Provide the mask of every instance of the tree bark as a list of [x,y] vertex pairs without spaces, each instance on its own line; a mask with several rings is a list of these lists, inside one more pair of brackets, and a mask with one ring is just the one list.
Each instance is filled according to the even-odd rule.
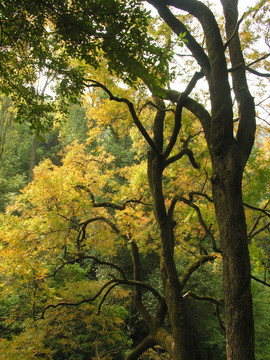
[[160,231],[160,235],[162,248],[161,253],[161,262],[160,267],[166,303],[170,320],[172,337],[174,340],[173,345],[170,349],[170,353],[174,360],[195,360],[195,345],[187,313],[185,302],[183,298],[182,289],[178,276],[174,260],[174,237],[173,222],[169,217],[166,210],[164,200],[162,186],[163,158],[151,151],[148,158],[148,173],[149,183],[153,199],[155,215]]
[[[206,111],[202,111],[199,105],[189,99],[184,103],[201,121],[204,131],[211,158],[213,171],[212,180],[212,189],[217,221],[220,233],[224,268],[223,272],[226,321],[227,360],[254,360],[254,333],[250,276],[250,264],[246,224],[242,196],[242,174],[253,145],[256,125],[254,102],[249,92],[245,74],[244,66],[232,74],[233,88],[239,108],[239,124],[236,137],[234,137],[233,122],[233,107],[229,82],[226,58],[224,52],[224,47],[217,23],[210,9],[200,1],[192,0],[148,0],[158,11],[161,17],[177,35],[184,29],[184,25],[170,11],[169,6],[186,11],[197,18],[201,24],[206,38],[207,54],[200,48],[190,32],[186,32],[188,41],[187,46],[199,64],[209,84],[209,92],[211,103],[211,115],[208,116]],[[240,64],[244,64],[243,56],[237,31],[237,0],[221,0],[224,10],[227,36],[229,48],[231,65],[235,67]],[[174,98],[174,94],[167,92],[166,93]]]
[[242,172],[236,170],[240,167],[235,160],[228,170],[228,164],[234,160],[232,158],[222,165],[218,164],[212,167],[215,169],[215,178],[212,189],[216,215],[219,227],[221,241],[223,261],[223,279],[226,321],[226,338],[227,360],[241,360],[254,359],[254,345],[252,304],[251,289],[250,266],[246,225],[241,188]]

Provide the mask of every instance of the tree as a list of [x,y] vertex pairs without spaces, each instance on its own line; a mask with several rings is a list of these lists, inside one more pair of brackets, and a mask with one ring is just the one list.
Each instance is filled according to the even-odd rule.
[[[80,2],[55,4],[35,3],[26,9],[34,15],[28,25],[33,23],[40,32],[38,21],[48,19],[53,23],[58,39],[65,43],[68,55],[82,59],[97,66],[97,55],[99,51],[105,56],[110,70],[115,72],[130,84],[140,77],[155,96],[170,100],[177,104],[174,119],[174,126],[168,141],[164,142],[164,125],[166,109],[159,99],[155,104],[157,114],[152,126],[153,137],[142,124],[137,115],[131,102],[125,97],[116,97],[105,84],[87,78],[75,83],[81,89],[82,85],[102,88],[112,100],[126,104],[136,125],[150,148],[148,160],[148,177],[153,200],[154,212],[160,229],[162,249],[161,266],[165,300],[171,323],[172,337],[163,336],[157,331],[153,336],[160,341],[166,339],[172,343],[162,343],[171,353],[174,359],[194,359],[192,340],[188,330],[183,292],[183,283],[179,278],[173,257],[175,248],[174,221],[173,216],[176,203],[180,201],[188,203],[190,200],[177,196],[172,199],[170,206],[166,208],[163,190],[163,173],[168,167],[186,154],[193,166],[198,167],[188,146],[183,146],[176,154],[172,152],[175,148],[181,126],[183,108],[187,108],[201,121],[212,163],[212,186],[213,200],[220,233],[223,261],[224,289],[226,316],[227,359],[254,359],[254,339],[250,275],[250,264],[247,233],[242,194],[242,175],[253,145],[256,127],[255,122],[256,113],[253,98],[250,93],[246,77],[246,70],[252,70],[245,62],[238,33],[240,22],[238,22],[237,0],[221,0],[224,11],[226,38],[225,44],[221,36],[221,30],[210,8],[198,1],[148,0],[158,11],[160,16],[174,32],[177,36],[185,34],[185,44],[199,64],[199,70],[191,79],[185,91],[180,94],[164,87],[168,80],[167,65],[168,58],[166,50],[153,44],[153,38],[145,36],[147,20],[146,13],[140,9],[140,2],[134,1],[127,2],[111,1],[106,7],[97,2],[81,6]],[[183,10],[199,20],[206,40],[206,50],[192,35],[182,19],[171,12],[170,8]],[[198,80],[203,77],[207,79],[211,108],[208,112],[199,102],[189,97]],[[234,110],[238,112],[238,127],[234,127]],[[141,295],[137,288],[137,306],[141,306]],[[232,76],[233,89],[230,88],[228,67]],[[147,346],[154,340],[148,337],[142,345]],[[233,107],[232,96],[234,92],[238,108]],[[13,1],[7,10],[12,11]],[[136,259],[136,245],[133,254]],[[260,60],[266,59],[267,53]],[[264,6],[263,0],[259,5]]]

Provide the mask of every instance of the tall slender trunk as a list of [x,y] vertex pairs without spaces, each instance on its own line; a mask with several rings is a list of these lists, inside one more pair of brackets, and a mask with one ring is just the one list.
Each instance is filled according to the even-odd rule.
[[166,210],[164,200],[162,186],[162,182],[163,162],[161,157],[150,152],[148,160],[148,174],[150,187],[153,198],[155,215],[160,229],[161,247],[161,274],[166,302],[171,326],[171,332],[174,339],[173,360],[195,360],[195,346],[193,337],[187,314],[186,305],[183,299],[181,284],[180,284],[174,260],[174,236],[173,223],[169,217]]

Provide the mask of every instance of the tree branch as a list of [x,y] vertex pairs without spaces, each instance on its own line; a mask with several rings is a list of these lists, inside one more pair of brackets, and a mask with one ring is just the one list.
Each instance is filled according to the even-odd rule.
[[251,274],[251,278],[256,281],[266,286],[270,287],[270,284],[269,284],[266,282],[262,280],[261,280],[258,278],[252,275]]
[[[141,287],[139,286],[135,286],[134,297],[134,304],[148,326],[152,322],[152,318],[150,314],[144,305],[142,300],[142,296]],[[141,268],[139,255],[138,248],[136,242],[134,240],[130,241],[133,266],[133,276],[135,281],[141,281]]]
[[264,60],[270,56],[270,53],[268,53],[259,58],[255,60],[248,64],[246,65],[249,67],[257,63],[258,62],[262,61],[263,60]]
[[211,261],[215,259],[216,257],[216,255],[202,255],[204,256],[200,256],[194,263],[189,266],[180,279],[180,283],[182,288],[183,288],[191,276],[200,266],[209,261]]
[[80,223],[79,225],[83,227],[84,229],[91,223],[97,221],[102,221],[108,224],[111,228],[114,231],[118,234],[119,234],[119,230],[116,226],[115,224],[114,224],[108,219],[102,216],[98,216],[81,222]]
[[76,307],[84,303],[87,303],[95,301],[109,285],[114,283],[116,282],[115,280],[111,280],[101,287],[101,288],[93,297],[81,300],[82,301],[74,302],[65,302],[65,301],[57,303],[58,304],[50,304],[44,307],[40,316],[38,319],[44,319],[46,311],[51,308],[56,309],[57,307],[68,306],[72,306]]
[[[197,117],[201,123],[205,133],[206,139],[208,139],[209,138],[211,122],[211,117],[209,113],[200,103],[193,99],[189,97],[188,96],[185,100],[185,101],[183,106],[187,109]],[[180,94],[178,91],[172,90],[166,90],[168,91],[163,90],[163,91],[166,95],[166,99],[167,99],[175,103],[178,101]]]
[[[250,205],[246,203],[244,203],[244,206],[254,210],[259,211],[266,215],[268,217],[270,217],[270,210],[266,210],[265,208],[261,209],[263,208],[260,208]],[[267,206],[269,202],[267,202],[267,205],[266,203],[265,207]]]
[[233,73],[234,72],[242,69],[261,77],[270,77],[270,73],[262,73],[254,69],[253,69],[249,66],[242,63],[243,64],[239,64],[233,67],[228,69],[228,73],[229,72]]
[[142,124],[137,115],[134,106],[132,102],[125,98],[121,98],[114,96],[106,86],[92,79],[85,79],[85,81],[88,81],[83,84],[88,87],[98,87],[104,90],[109,96],[110,100],[126,104],[133,119],[135,124],[142,135],[149,145],[155,152],[155,153],[160,154],[158,150],[156,145]]
[[218,300],[212,297],[208,296],[200,296],[191,291],[188,291],[187,293],[183,295],[184,300],[190,296],[195,299],[201,301],[208,301],[214,303],[216,306],[216,313],[219,325],[225,334],[225,327],[223,321],[221,320],[220,313],[220,306],[224,305],[224,300]]
[[165,161],[165,167],[172,163],[177,161],[183,157],[185,155],[187,155],[192,165],[195,169],[199,169],[200,167],[198,163],[196,161],[194,157],[193,153],[190,149],[184,148],[186,149],[183,149],[177,154],[169,158]]
[[146,351],[153,346],[157,344],[156,343],[154,339],[151,335],[149,335],[139,343],[125,359],[126,360],[136,360]]
[[[159,292],[152,287],[152,286],[140,281],[131,280],[125,279],[112,279],[102,286],[101,288],[93,297],[81,300],[82,301],[74,302],[65,302],[67,301],[60,302],[56,304],[50,304],[44,307],[42,311],[41,316],[37,319],[44,319],[46,311],[51,308],[55,309],[55,308],[63,306],[73,306],[75,307],[80,305],[84,303],[87,303],[95,301],[102,293],[106,288],[110,286],[109,290],[107,290],[104,296],[106,297],[108,294],[115,286],[122,285],[139,286],[144,288],[152,293],[159,301],[163,301],[163,297],[159,294]],[[102,302],[103,304],[103,299]]]
[[261,232],[270,227],[270,222],[269,222],[256,231],[252,232],[254,233],[249,234],[249,239],[253,238],[254,237],[260,233]]
[[246,66],[245,69],[251,73],[252,73],[258,76],[263,77],[269,78],[270,77],[270,73],[263,73],[251,68],[248,66]]
[[239,21],[237,23],[233,32],[229,38],[224,45],[224,52],[229,45],[234,36],[237,34],[239,27],[241,23],[244,19],[244,14]]
[[191,201],[193,201],[193,196],[196,195],[201,196],[205,198],[210,202],[213,203],[213,199],[208,196],[207,194],[201,192],[193,191],[194,192],[190,192],[189,195]]
[[183,202],[194,209],[196,211],[199,222],[203,228],[205,232],[205,234],[209,236],[211,238],[213,250],[216,252],[221,252],[216,246],[216,242],[214,237],[210,230],[208,228],[205,222],[204,221],[199,207],[192,202],[192,198],[188,199],[182,196],[175,196],[172,200],[171,204],[169,208],[168,213],[172,220],[173,211],[178,200],[179,201]]
[[145,203],[139,199],[132,199],[126,200],[123,204],[119,204],[111,202],[105,202],[107,201],[97,203],[94,195],[88,187],[83,185],[77,185],[76,188],[81,189],[85,191],[90,195],[92,202],[93,207],[107,207],[119,210],[125,210],[128,204],[133,203],[134,203],[145,205],[150,206],[153,204]]
[[187,87],[184,92],[180,94],[178,100],[177,98],[177,103],[175,115],[174,127],[173,132],[168,145],[164,153],[165,158],[167,158],[171,152],[176,142],[179,132],[181,128],[182,119],[182,110],[184,106],[185,102],[186,99],[191,92],[195,86],[198,80],[202,78],[204,76],[202,71],[200,72],[195,72]]
[[186,27],[169,9],[166,5],[175,5],[168,1],[160,0],[147,0],[147,2],[154,6],[158,12],[161,17],[174,32],[178,37],[180,33],[186,33],[185,39],[188,41],[184,43],[192,53],[195,58],[206,76],[209,77],[210,73],[210,67],[209,60],[206,54],[203,49],[195,39],[190,33]]
[[221,301],[209,296],[202,296],[198,295],[191,291],[189,291],[183,295],[184,300],[185,299],[191,296],[193,298],[200,301],[208,301],[220,306],[222,305]]
[[[232,73],[233,88],[239,109],[239,123],[236,137],[242,153],[243,161],[243,166],[248,158],[254,142],[254,138],[256,129],[254,100],[250,93],[248,86],[244,67],[240,67],[239,70]],[[224,11],[225,19],[225,25],[227,38],[231,39],[229,43],[229,50],[231,63],[233,68],[239,64],[243,64],[245,63],[238,34],[235,30],[235,26],[237,29],[238,7],[238,2],[233,0],[221,0]],[[234,37],[230,36],[235,32]]]

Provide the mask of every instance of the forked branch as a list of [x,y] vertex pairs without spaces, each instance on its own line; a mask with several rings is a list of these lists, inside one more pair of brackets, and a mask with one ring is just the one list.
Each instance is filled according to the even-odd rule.
[[90,303],[94,302],[106,289],[106,291],[101,301],[101,305],[103,303],[105,299],[103,300],[104,296],[106,298],[109,292],[116,286],[120,285],[139,286],[151,292],[159,301],[163,301],[163,297],[159,294],[159,292],[150,285],[140,281],[131,280],[123,279],[112,279],[103,285],[101,288],[93,297],[80,300],[81,301],[75,302],[63,301],[56,304],[50,304],[44,307],[40,316],[37,320],[46,318],[45,317],[45,313],[46,313],[48,309],[52,308],[54,309],[60,307],[66,306],[77,307],[84,303]]
[[225,333],[225,327],[223,321],[221,320],[220,313],[220,306],[224,305],[224,301],[222,300],[218,300],[212,297],[208,296],[202,296],[198,295],[191,291],[190,291],[185,294],[184,294],[183,298],[188,298],[189,296],[195,299],[195,300],[212,302],[213,303],[216,305],[216,313],[220,327]]

